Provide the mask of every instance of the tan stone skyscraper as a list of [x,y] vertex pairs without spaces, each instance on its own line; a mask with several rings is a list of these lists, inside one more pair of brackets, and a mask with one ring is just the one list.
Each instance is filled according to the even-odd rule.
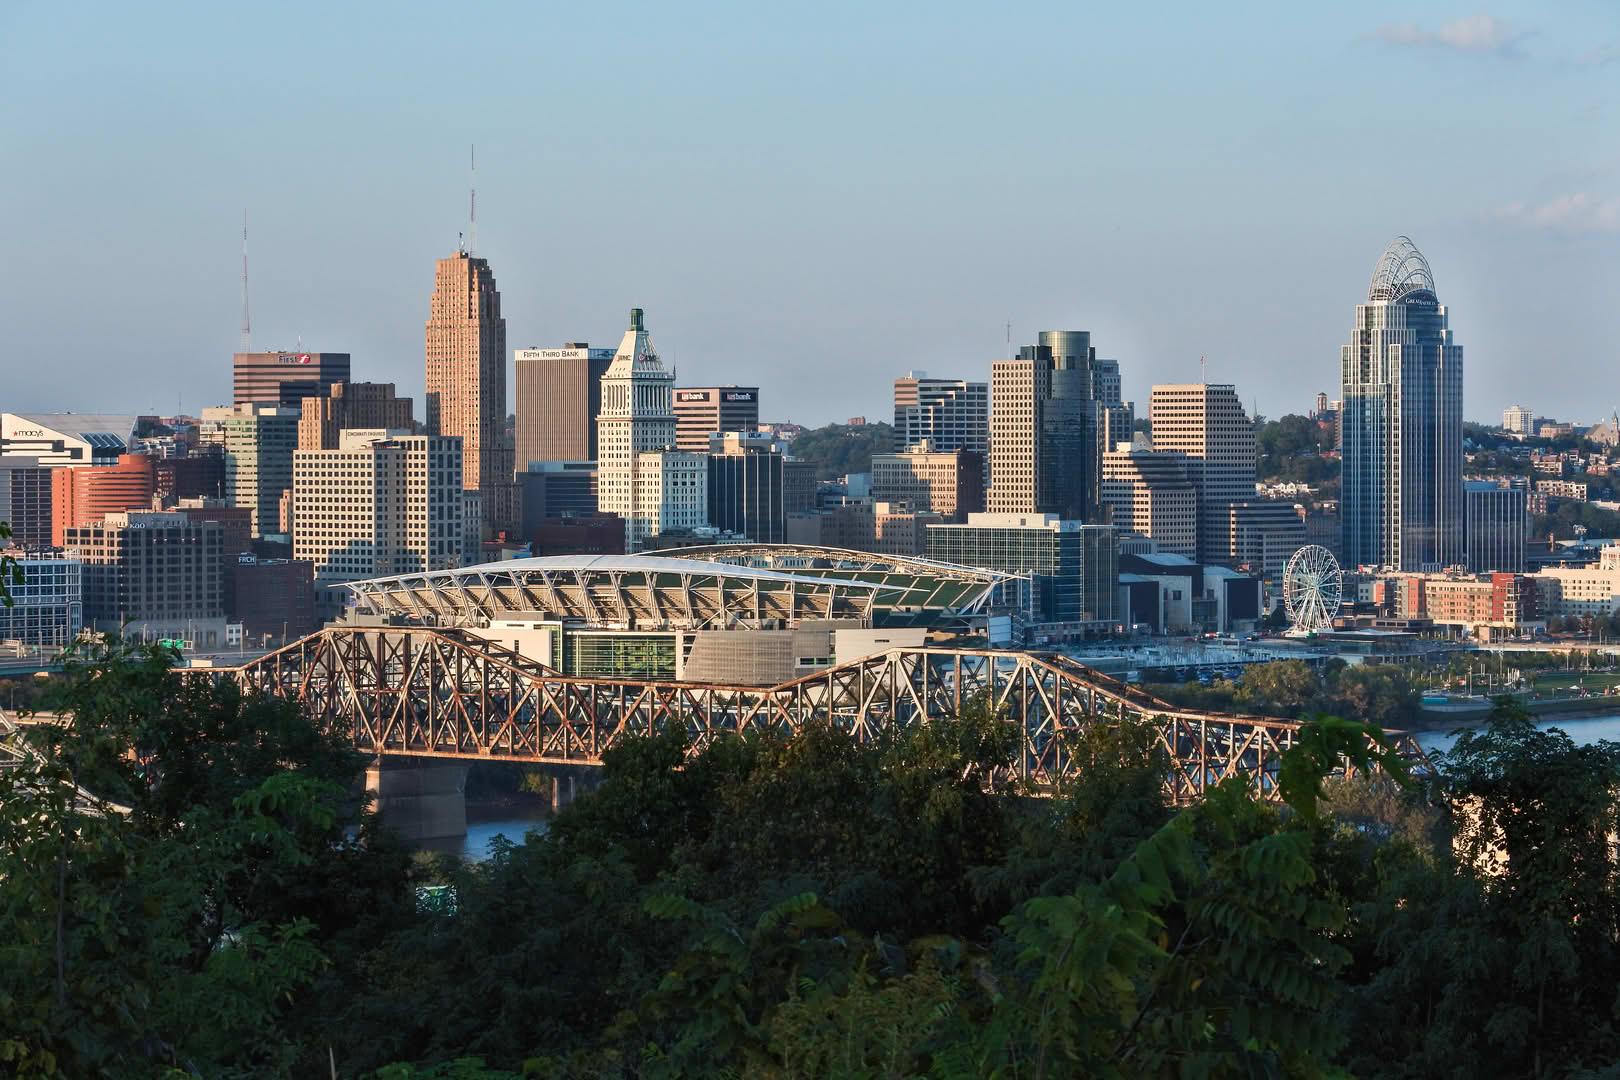
[[506,399],[506,326],[500,310],[500,297],[487,260],[462,251],[437,262],[430,318],[426,325],[426,426],[428,433],[462,438],[464,488],[480,493],[483,521],[488,529],[515,531],[519,524],[513,454],[505,439]]
[[1158,384],[1151,388],[1150,425],[1154,449],[1185,455],[1188,476],[1197,491],[1198,515],[1198,560],[1205,562],[1219,562],[1232,560],[1229,514],[1231,505],[1255,501],[1256,463],[1256,438],[1253,422],[1245,412],[1232,384]]

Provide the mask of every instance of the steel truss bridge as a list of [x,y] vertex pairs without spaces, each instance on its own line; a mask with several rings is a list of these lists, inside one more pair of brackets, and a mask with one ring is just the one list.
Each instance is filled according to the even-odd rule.
[[[1007,778],[1025,781],[1035,791],[1049,791],[1081,769],[1072,755],[1072,737],[1090,725],[1130,718],[1152,722],[1171,765],[1164,784],[1168,799],[1185,804],[1228,777],[1244,776],[1262,798],[1277,799],[1276,772],[1281,754],[1295,742],[1299,724],[1278,719],[1184,711],[1058,655],[973,649],[894,649],[769,687],[586,678],[562,674],[464,630],[403,627],[330,627],[237,668],[189,669],[189,675],[230,678],[245,690],[294,699],[319,717],[351,729],[356,748],[380,755],[598,766],[604,753],[628,738],[679,728],[697,749],[722,736],[752,731],[791,735],[815,723],[830,725],[867,744],[893,729],[952,714],[981,694],[1023,732],[1022,748]],[[1414,739],[1398,732],[1392,738],[1398,751],[1416,763],[1426,760]]]

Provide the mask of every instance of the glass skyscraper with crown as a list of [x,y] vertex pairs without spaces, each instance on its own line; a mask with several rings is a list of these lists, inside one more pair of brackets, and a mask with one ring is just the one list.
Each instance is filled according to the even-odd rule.
[[1386,248],[1372,277],[1366,302],[1358,305],[1350,341],[1341,348],[1342,405],[1342,486],[1340,508],[1343,557],[1350,567],[1366,565],[1415,571],[1436,570],[1465,562],[1462,466],[1463,351],[1447,325],[1447,308],[1439,303],[1430,266],[1409,238],[1401,236]]

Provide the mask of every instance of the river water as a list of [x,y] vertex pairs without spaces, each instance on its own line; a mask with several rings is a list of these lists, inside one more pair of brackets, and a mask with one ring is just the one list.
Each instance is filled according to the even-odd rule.
[[[1549,717],[1538,722],[1536,726],[1542,730],[1556,727],[1564,731],[1577,743],[1584,744],[1605,740],[1620,741],[1620,715],[1561,718]],[[1452,729],[1441,728],[1415,733],[1419,743],[1427,751],[1448,749],[1455,738]]]
[[529,832],[545,833],[553,813],[548,802],[537,801],[533,803],[482,805],[469,802],[467,809],[467,833],[461,837],[448,837],[422,841],[417,844],[418,849],[458,855],[469,861],[482,861],[488,857],[491,842],[499,835],[515,844],[522,844]]

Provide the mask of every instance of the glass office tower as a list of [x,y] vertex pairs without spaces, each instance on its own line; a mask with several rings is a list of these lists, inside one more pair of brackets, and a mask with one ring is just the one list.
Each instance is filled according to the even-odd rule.
[[1348,566],[1367,565],[1417,571],[1441,569],[1464,562],[1462,417],[1463,355],[1447,324],[1447,309],[1438,302],[1430,266],[1409,238],[1401,236],[1384,251],[1372,278],[1366,302],[1357,306],[1355,326],[1348,343],[1341,348],[1342,399],[1342,488],[1340,509],[1343,555]]

